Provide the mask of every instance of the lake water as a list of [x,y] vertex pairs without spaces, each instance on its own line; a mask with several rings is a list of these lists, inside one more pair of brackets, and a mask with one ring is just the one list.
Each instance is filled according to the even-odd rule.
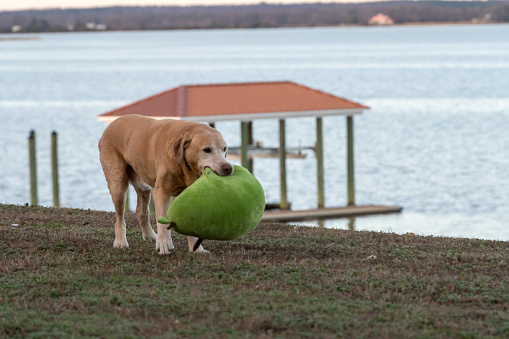
[[[268,29],[40,34],[40,40],[0,41],[0,202],[22,204],[29,202],[28,137],[30,129],[36,129],[40,205],[51,205],[50,133],[55,129],[59,134],[59,154],[62,204],[69,207],[114,210],[98,159],[97,142],[106,125],[97,120],[97,115],[153,94],[184,84],[290,80],[363,103],[372,109],[355,118],[356,203],[398,205],[404,207],[403,214],[328,220],[322,226],[346,228],[354,222],[355,228],[443,236],[458,236],[509,240],[509,25],[455,25],[451,26]],[[326,206],[341,206],[346,204],[345,117],[324,118]],[[316,164],[313,152],[309,152],[306,159],[288,159],[288,198],[294,209],[314,208],[316,204]],[[256,159],[254,172],[264,186],[268,202],[279,202],[278,159]],[[287,146],[312,146],[316,139],[314,119],[290,119],[287,124]],[[255,139],[275,148],[278,144],[278,123],[274,119],[254,122]],[[216,123],[231,147],[240,144],[240,123]]]

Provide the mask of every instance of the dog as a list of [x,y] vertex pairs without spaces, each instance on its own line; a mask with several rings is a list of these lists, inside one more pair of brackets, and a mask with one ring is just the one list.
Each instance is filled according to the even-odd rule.
[[[157,235],[152,228],[149,219],[149,205],[151,193],[154,199],[156,218],[166,216],[170,203],[170,197],[178,195],[202,175],[203,171],[208,167],[219,176],[231,175],[235,169],[226,159],[227,145],[220,132],[209,126],[201,123],[169,119],[159,120],[137,115],[126,115],[115,120],[106,127],[98,144],[101,164],[116,212],[114,248],[128,247],[124,214],[126,198],[129,182],[133,186],[137,194],[137,213],[144,240],[155,240],[158,253],[162,255],[169,254],[174,248],[171,236],[171,231],[167,229],[167,225],[157,223]],[[187,238],[190,252],[197,244],[198,238],[189,236]],[[200,244],[195,252],[206,252]]]

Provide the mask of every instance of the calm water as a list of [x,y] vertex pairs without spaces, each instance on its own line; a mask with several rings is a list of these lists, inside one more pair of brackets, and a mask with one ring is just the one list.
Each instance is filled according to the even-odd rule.
[[[369,105],[372,109],[355,118],[356,176],[356,199],[358,204],[383,204],[404,206],[403,214],[355,218],[355,228],[397,232],[509,240],[509,38],[509,25],[470,26],[289,29],[43,34],[40,41],[0,41],[0,202],[22,204],[29,201],[29,184],[27,139],[30,129],[36,129],[40,204],[51,205],[50,158],[50,132],[59,131],[60,150],[61,201],[68,207],[113,210],[98,158],[97,141],[106,126],[95,118],[107,111],[181,84],[291,80]],[[340,206],[346,203],[345,124],[342,117],[325,118],[326,206]],[[316,166],[313,152],[303,160],[288,160],[288,195],[294,209],[314,208],[316,201]],[[278,159],[259,159],[255,164],[255,173],[264,186],[269,203],[279,201]],[[287,128],[287,146],[309,146],[315,143],[314,119],[290,119]],[[277,120],[255,121],[255,138],[268,146],[278,146]],[[216,124],[231,146],[240,144],[239,122]],[[348,228],[349,219],[325,221],[325,227]]]

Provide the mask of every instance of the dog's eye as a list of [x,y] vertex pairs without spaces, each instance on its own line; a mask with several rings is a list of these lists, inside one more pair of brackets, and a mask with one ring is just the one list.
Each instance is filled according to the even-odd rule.
[[212,152],[211,148],[206,148],[202,150],[206,153],[211,153]]
[[226,154],[227,148],[228,147],[224,147],[223,152],[225,152]]

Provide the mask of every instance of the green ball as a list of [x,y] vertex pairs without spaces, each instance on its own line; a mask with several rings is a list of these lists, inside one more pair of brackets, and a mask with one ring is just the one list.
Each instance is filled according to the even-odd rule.
[[173,223],[173,229],[179,233],[197,237],[201,239],[222,240],[232,240],[242,236],[253,230],[259,223],[263,215],[265,204],[265,195],[262,187],[258,180],[245,168],[234,165],[234,174],[227,176],[218,176],[210,168],[206,168],[201,177],[183,191],[171,204],[167,213],[167,218],[158,218],[159,222],[165,224]]

